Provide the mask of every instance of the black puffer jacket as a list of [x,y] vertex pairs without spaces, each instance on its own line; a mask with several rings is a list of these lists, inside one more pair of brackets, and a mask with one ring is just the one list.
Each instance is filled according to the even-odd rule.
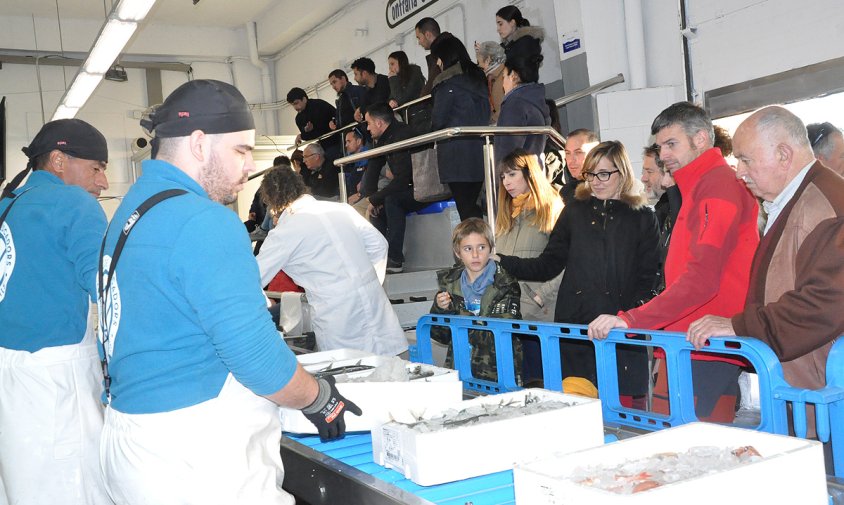
[[[462,72],[459,64],[454,64],[437,76],[432,93],[433,99],[432,130],[458,126],[488,126],[490,114],[489,92],[486,79],[474,79]],[[440,179],[441,183],[458,182],[480,182],[484,180],[483,139],[475,137],[465,137],[439,141],[436,145]]]
[[[555,321],[573,324],[588,324],[600,314],[612,314],[632,308],[650,298],[657,270],[659,229],[654,212],[647,205],[644,197],[624,197],[620,200],[600,200],[591,195],[585,184],[577,188],[576,198],[564,208],[549,238],[549,242],[541,255],[530,260],[501,255],[500,264],[510,273],[521,280],[548,281],[565,269],[556,304]],[[619,350],[619,370],[621,394],[640,395],[646,391],[646,356],[641,348],[628,351]],[[581,350],[578,357],[586,362],[578,363],[579,376],[584,376],[596,383],[593,354]]]

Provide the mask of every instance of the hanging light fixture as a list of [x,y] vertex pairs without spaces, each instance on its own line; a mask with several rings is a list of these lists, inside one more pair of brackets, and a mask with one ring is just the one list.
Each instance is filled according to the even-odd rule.
[[137,28],[139,23],[144,19],[156,0],[122,0],[113,7],[97,37],[86,60],[78,71],[71,85],[66,91],[59,103],[52,119],[73,118],[95,90],[118,56],[123,50]]

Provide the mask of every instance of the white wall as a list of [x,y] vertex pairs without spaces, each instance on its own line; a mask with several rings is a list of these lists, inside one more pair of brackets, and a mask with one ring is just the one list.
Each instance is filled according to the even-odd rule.
[[697,29],[697,37],[690,41],[695,89],[700,98],[706,91],[844,56],[844,3],[839,0],[814,0],[807,2],[788,0],[693,0],[688,11],[689,24]]

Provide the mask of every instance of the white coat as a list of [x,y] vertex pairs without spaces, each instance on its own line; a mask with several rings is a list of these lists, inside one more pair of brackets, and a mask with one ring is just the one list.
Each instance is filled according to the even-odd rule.
[[407,342],[397,316],[388,299],[382,285],[385,276],[387,257],[387,242],[381,234],[349,205],[315,200],[311,195],[304,195],[291,204],[280,216],[277,225],[268,234],[257,258],[261,276],[262,285],[266,285],[281,269],[306,291],[308,302],[313,308],[313,323],[318,349],[322,351],[343,348],[351,348],[383,355],[394,355],[407,351]]

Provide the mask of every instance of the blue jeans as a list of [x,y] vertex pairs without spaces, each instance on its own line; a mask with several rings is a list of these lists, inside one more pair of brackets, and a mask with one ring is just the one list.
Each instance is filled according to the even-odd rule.
[[400,263],[404,263],[403,245],[406,227],[406,214],[420,210],[430,204],[415,201],[413,197],[413,190],[410,189],[390,194],[385,198],[384,205],[377,216],[370,218],[371,223],[384,235],[388,243],[388,259]]

